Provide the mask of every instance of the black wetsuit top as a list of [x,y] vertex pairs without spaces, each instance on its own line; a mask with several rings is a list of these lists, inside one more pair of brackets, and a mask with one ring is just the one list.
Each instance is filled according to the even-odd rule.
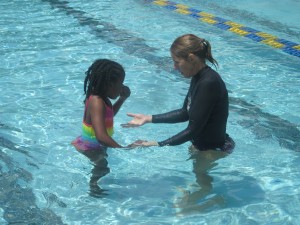
[[152,116],[152,123],[175,123],[189,121],[187,128],[170,138],[157,143],[161,146],[168,145],[178,145],[190,141],[200,150],[211,149],[222,147],[224,145],[226,134],[226,127],[228,115],[228,93],[225,84],[218,73],[210,67],[208,65],[202,69],[194,76],[192,78],[189,89],[182,108],[166,113],[155,115]]

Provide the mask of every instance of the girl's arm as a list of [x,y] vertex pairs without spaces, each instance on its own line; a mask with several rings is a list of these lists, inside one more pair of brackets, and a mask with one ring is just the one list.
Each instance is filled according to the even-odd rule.
[[119,99],[114,103],[113,107],[114,115],[116,115],[121,107],[122,105],[125,101],[130,95],[131,93],[129,87],[125,86],[123,86],[121,91]]
[[106,108],[104,101],[100,98],[96,96],[95,96],[90,99],[89,106],[91,118],[91,122],[97,139],[99,142],[104,144],[105,146],[115,148],[121,148],[122,146],[120,145],[113,139],[108,135],[105,125],[105,114]]

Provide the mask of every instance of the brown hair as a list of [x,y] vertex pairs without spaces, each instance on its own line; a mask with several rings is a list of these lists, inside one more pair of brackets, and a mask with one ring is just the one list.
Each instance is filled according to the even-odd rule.
[[180,58],[187,59],[190,53],[191,53],[204,60],[204,63],[206,59],[216,67],[218,67],[218,63],[217,62],[213,57],[211,51],[211,47],[210,43],[206,40],[198,37],[192,34],[186,34],[184,35],[179,37],[175,39],[175,40],[172,44],[170,49],[173,54]]

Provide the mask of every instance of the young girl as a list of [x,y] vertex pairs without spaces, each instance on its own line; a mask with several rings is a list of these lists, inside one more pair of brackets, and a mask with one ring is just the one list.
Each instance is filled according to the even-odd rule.
[[[125,76],[125,72],[122,66],[116,62],[106,59],[97,59],[89,68],[86,73],[86,77],[84,81],[84,92],[86,96],[84,100],[85,106],[82,127],[82,134],[73,141],[72,142],[76,149],[87,157],[93,162],[94,166],[92,170],[92,175],[90,181],[90,195],[96,197],[101,197],[103,190],[98,185],[97,183],[99,179],[109,173],[109,168],[107,167],[106,152],[107,147],[115,148],[119,148],[123,147],[112,138],[113,130],[113,118],[117,113],[124,102],[130,95],[130,89],[126,86],[123,85]],[[118,100],[112,105],[110,99],[115,99],[119,96]]]
[[[117,113],[124,102],[130,95],[130,89],[126,86],[123,85],[125,77],[125,72],[122,66],[116,62],[106,59],[98,59],[90,66],[86,73],[86,77],[84,81],[84,92],[86,96],[84,101],[85,105],[82,128],[82,132],[81,136],[77,137],[72,143],[78,151],[82,151],[95,150],[108,147],[117,148],[123,147],[112,138],[113,130],[113,118]],[[120,96],[113,106],[110,99],[115,99]]]

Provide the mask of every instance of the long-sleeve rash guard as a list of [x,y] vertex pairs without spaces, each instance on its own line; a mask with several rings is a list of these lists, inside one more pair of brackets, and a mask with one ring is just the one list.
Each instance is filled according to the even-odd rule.
[[168,145],[178,145],[190,141],[199,149],[212,149],[222,147],[225,141],[226,133],[226,127],[228,115],[228,93],[225,84],[219,74],[209,66],[207,66],[202,69],[192,78],[189,89],[182,108],[177,110],[161,114],[153,115],[152,120],[153,123],[176,123],[189,121],[187,128],[172,137],[157,143],[161,146]]

